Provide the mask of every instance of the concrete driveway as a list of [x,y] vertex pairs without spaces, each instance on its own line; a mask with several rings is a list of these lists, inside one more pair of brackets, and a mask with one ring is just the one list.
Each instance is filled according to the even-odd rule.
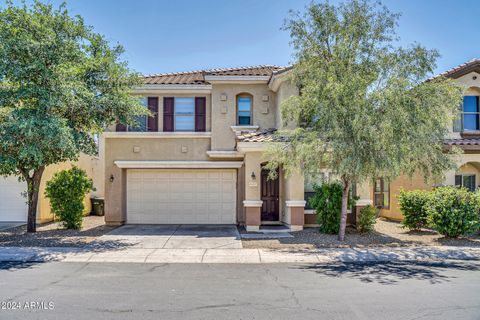
[[0,231],[4,231],[12,228],[20,226],[26,224],[23,222],[1,222],[0,220]]
[[125,244],[132,248],[153,249],[201,249],[224,248],[242,248],[242,244],[239,232],[235,225],[124,225],[99,238],[96,242],[96,244],[117,242]]

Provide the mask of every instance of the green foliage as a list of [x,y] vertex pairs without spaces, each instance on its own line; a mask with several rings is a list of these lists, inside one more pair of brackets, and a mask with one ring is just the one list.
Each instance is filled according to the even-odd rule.
[[93,136],[118,121],[134,125],[136,116],[149,114],[138,99],[131,95],[131,89],[141,83],[141,79],[137,73],[131,71],[121,57],[124,49],[119,45],[112,47],[104,37],[94,32],[92,27],[85,25],[82,17],[70,15],[63,3],[57,10],[51,5],[36,1],[30,6],[24,3],[17,6],[9,0],[0,10],[0,175],[17,175],[27,182],[28,188],[29,219],[28,230],[34,231],[36,201],[32,201],[38,193],[42,172],[46,166],[65,161],[77,159],[80,153],[93,154],[97,152]]
[[357,222],[357,227],[359,231],[363,233],[372,231],[374,228],[374,224],[376,223],[377,213],[377,209],[370,205],[368,205],[361,209],[359,214],[359,218]]
[[407,191],[401,190],[398,197],[398,201],[399,205],[404,217],[402,224],[405,228],[412,230],[418,230],[423,227],[427,227],[429,222],[429,218],[427,208],[428,202],[431,196],[431,192],[418,190]]
[[[315,193],[309,200],[311,205],[316,212],[318,224],[320,225],[320,231],[323,233],[328,233],[333,234],[338,232],[340,224],[342,201],[342,185],[338,182],[325,182],[320,185],[314,185],[313,188]],[[354,205],[354,200],[350,197],[349,201],[350,205]]]
[[49,198],[52,211],[64,225],[68,229],[80,229],[82,225],[82,221],[84,208],[83,202],[87,193],[93,189],[93,182],[87,175],[85,171],[77,167],[72,167],[71,169],[62,171],[55,173],[51,180],[48,181],[46,187],[45,195]]
[[461,236],[469,235],[477,231],[480,226],[479,215],[480,207],[479,194],[470,192],[466,189],[449,186],[435,189],[432,194],[427,206],[427,211],[430,217],[431,225],[434,229],[443,235],[454,238]]
[[[396,28],[399,15],[391,12],[378,2],[363,0],[350,0],[337,5],[327,2],[311,3],[303,14],[294,11],[283,27],[290,33],[294,50],[294,65],[288,80],[300,88],[301,94],[285,100],[281,105],[282,119],[285,123],[291,123],[297,129],[285,129],[277,134],[288,137],[288,142],[281,144],[272,144],[266,156],[272,163],[272,167],[281,165],[288,174],[302,168],[307,176],[316,176],[321,168],[329,167],[335,170],[344,185],[344,193],[354,183],[361,183],[376,177],[392,178],[402,174],[422,173],[426,178],[441,176],[444,171],[454,167],[453,161],[443,149],[443,142],[451,127],[462,97],[462,89],[454,84],[452,80],[441,77],[428,81],[436,67],[437,51],[427,49],[418,44],[405,48],[398,47]],[[341,215],[347,215],[345,206]]]

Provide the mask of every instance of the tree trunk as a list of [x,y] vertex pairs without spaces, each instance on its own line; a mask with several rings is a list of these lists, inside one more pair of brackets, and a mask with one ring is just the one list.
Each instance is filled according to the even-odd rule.
[[347,179],[346,178],[342,178],[343,184],[342,197],[341,218],[339,232],[338,237],[339,241],[344,241],[345,235],[346,225],[347,219],[348,199],[351,182]]
[[25,179],[27,183],[27,200],[28,205],[27,228],[27,232],[36,232],[36,217],[37,209],[39,194],[40,184],[44,169],[44,167],[41,167],[36,170],[35,169],[31,178],[27,173],[26,177],[24,174]]

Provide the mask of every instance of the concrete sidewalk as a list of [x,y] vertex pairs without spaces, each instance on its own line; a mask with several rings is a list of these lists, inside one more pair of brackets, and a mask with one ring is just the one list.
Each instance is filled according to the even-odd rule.
[[458,247],[410,247],[388,248],[339,248],[297,251],[262,249],[162,249],[128,248],[117,250],[106,250],[86,248],[52,247],[48,248],[32,247],[1,247],[0,252],[0,261],[35,262],[57,261],[72,262],[108,262],[131,263],[248,263],[252,264],[265,263],[321,263],[344,262],[378,262],[401,261],[438,260],[480,260],[480,248]]

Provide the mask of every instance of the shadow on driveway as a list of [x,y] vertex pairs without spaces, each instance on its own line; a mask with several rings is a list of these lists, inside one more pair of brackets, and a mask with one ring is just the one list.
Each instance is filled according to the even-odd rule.
[[95,241],[95,245],[101,246],[105,242],[113,242],[117,241],[129,244],[135,248],[154,249],[200,249],[223,248],[242,248],[242,244],[238,230],[235,225],[124,225],[102,236]]

